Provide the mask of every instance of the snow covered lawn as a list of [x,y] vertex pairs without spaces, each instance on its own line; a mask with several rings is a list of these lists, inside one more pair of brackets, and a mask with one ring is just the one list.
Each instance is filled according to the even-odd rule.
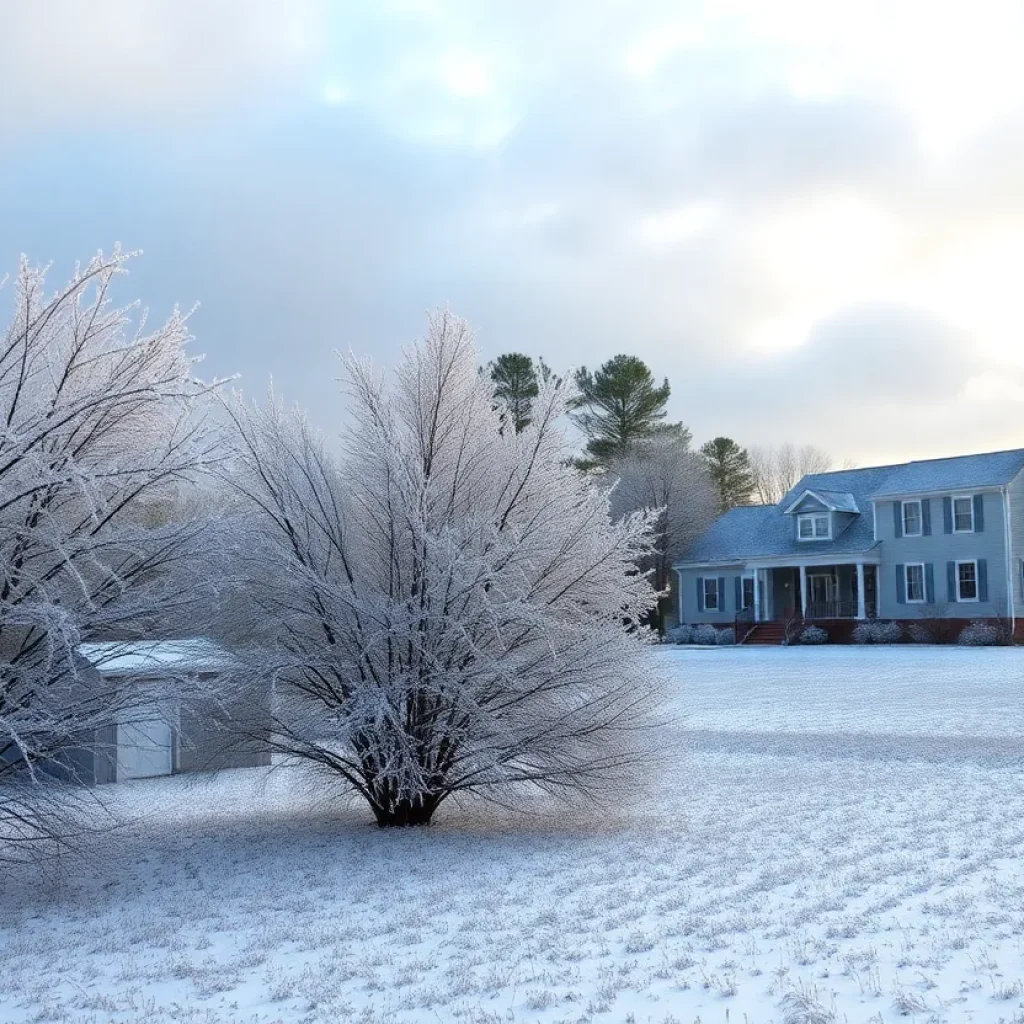
[[136,1022],[461,1021],[476,1023],[581,1021],[761,1024],[765,1022],[1024,1021],[1024,650],[1004,649],[817,648],[654,651],[676,677],[685,744],[676,769],[642,803],[596,822],[572,818],[514,817],[497,810],[452,810],[429,830],[381,833],[357,810],[333,811],[283,773],[235,772],[198,785],[181,778],[117,786],[118,810],[134,824],[39,887],[8,869],[0,893],[0,1021]]

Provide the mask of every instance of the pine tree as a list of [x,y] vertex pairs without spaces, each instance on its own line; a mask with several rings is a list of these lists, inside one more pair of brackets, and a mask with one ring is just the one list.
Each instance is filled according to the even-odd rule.
[[[521,433],[531,422],[532,405],[539,393],[538,372],[531,357],[517,352],[503,354],[487,365],[493,385],[496,407],[500,411],[504,423],[511,423],[516,433]],[[542,372],[548,370],[541,361]]]
[[748,453],[729,437],[718,437],[702,445],[700,452],[706,462],[718,492],[720,512],[724,512],[733,507],[748,503],[753,486],[753,482]]
[[620,354],[605,363],[594,373],[583,367],[577,372],[576,381],[579,391],[574,420],[587,436],[586,459],[580,462],[585,466],[605,465],[611,459],[624,454],[632,442],[652,437],[664,428],[665,407],[671,392],[667,378],[658,387],[650,370],[642,360],[634,356]]

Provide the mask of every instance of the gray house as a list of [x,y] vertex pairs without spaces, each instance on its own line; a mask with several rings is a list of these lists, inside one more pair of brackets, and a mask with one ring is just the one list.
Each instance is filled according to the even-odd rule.
[[678,577],[680,623],[746,624],[763,638],[778,637],[780,624],[797,619],[829,622],[834,640],[848,634],[857,620],[876,618],[908,621],[1002,619],[1015,630],[1018,608],[1024,608],[1024,449],[807,475],[776,505],[737,507],[721,516],[675,567]]

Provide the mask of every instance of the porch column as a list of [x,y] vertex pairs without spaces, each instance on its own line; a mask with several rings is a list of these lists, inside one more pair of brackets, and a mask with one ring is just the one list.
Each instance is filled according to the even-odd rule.
[[754,621],[760,621],[761,616],[760,603],[760,577],[761,569],[755,569],[753,575],[753,591]]
[[860,561],[856,563],[857,575],[857,618],[861,620],[866,619],[865,580],[864,563]]
[[800,594],[801,602],[801,616],[806,618],[807,602],[807,585],[806,568],[802,563],[799,567]]

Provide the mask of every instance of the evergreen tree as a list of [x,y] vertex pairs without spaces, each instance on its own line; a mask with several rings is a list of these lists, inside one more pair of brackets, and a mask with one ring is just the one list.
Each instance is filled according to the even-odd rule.
[[606,465],[611,459],[623,455],[633,442],[652,437],[665,427],[662,423],[671,389],[666,378],[659,387],[646,363],[634,356],[620,354],[607,361],[594,373],[582,367],[577,373],[576,380],[579,392],[574,420],[587,436],[586,459],[580,461],[582,466]]
[[700,452],[706,462],[719,495],[719,508],[722,513],[735,506],[748,503],[753,486],[753,481],[748,453],[733,440],[726,437],[718,437],[702,445]]
[[[531,357],[520,353],[504,353],[487,365],[493,385],[496,405],[502,416],[503,423],[511,423],[516,433],[522,432],[530,423],[533,402],[539,393],[538,372]],[[541,360],[542,373],[547,380],[548,371]]]

